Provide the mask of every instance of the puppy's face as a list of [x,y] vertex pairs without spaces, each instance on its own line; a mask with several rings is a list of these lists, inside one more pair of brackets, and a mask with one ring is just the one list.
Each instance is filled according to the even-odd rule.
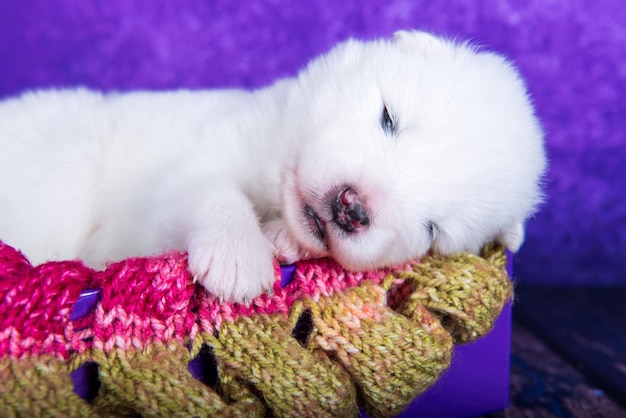
[[283,171],[282,210],[290,231],[301,246],[314,255],[330,255],[347,268],[360,270],[400,263],[422,255],[430,249],[445,254],[465,250],[476,251],[489,240],[498,239],[515,252],[523,240],[523,224],[540,200],[539,181],[545,167],[542,134],[517,72],[502,58],[491,53],[475,51],[471,46],[455,44],[421,32],[401,32],[391,40],[365,43],[348,41],[312,63],[301,73],[291,94],[285,119],[286,133],[296,143],[289,164]]

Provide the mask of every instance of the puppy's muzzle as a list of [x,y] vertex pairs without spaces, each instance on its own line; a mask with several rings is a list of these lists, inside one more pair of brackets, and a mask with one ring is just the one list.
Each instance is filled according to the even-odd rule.
[[331,220],[345,231],[350,233],[358,231],[370,223],[369,215],[363,200],[354,189],[348,187],[343,189],[332,199],[331,206],[333,216]]

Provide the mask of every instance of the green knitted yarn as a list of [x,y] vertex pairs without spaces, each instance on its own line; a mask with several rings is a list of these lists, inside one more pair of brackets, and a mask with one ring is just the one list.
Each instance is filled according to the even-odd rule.
[[94,349],[93,360],[99,363],[101,387],[94,406],[106,416],[129,417],[171,417],[218,416],[231,417],[264,416],[266,409],[260,400],[251,393],[248,387],[242,385],[237,381],[229,382],[236,387],[227,390],[235,396],[230,399],[224,399],[213,390],[194,378],[187,369],[187,364],[191,359],[189,350],[180,344],[172,343],[167,346],[160,344],[153,344],[142,350],[133,349],[125,350],[117,349],[106,354]]
[[217,357],[223,364],[227,373],[233,373],[243,380],[252,383],[263,395],[263,399],[277,417],[308,416],[355,416],[357,411],[356,392],[348,374],[337,364],[331,361],[323,351],[305,349],[290,335],[292,327],[283,315],[258,315],[254,317],[243,317],[235,323],[224,323],[217,338],[210,338],[208,342],[213,346]]
[[0,416],[4,418],[23,417],[76,417],[93,418],[102,416],[98,411],[73,393],[72,379],[70,379],[71,365],[67,362],[51,356],[42,356],[37,358],[7,359],[0,361]]
[[427,257],[413,267],[413,272],[405,272],[398,275],[410,285],[411,293],[397,310],[408,317],[418,317],[424,308],[440,317],[444,327],[452,335],[455,343],[465,343],[473,341],[489,332],[505,304],[512,296],[512,284],[505,272],[506,254],[501,247],[490,245],[483,249],[481,256],[465,253],[449,257],[435,256]]
[[324,297],[318,302],[306,301],[305,305],[311,311],[315,329],[311,339],[313,344],[332,354],[352,376],[360,391],[367,413],[372,416],[391,416],[397,414],[414,398],[432,384],[449,365],[452,351],[452,339],[436,318],[431,316],[428,322],[416,323],[390,309],[387,305],[387,290],[372,282],[367,282],[332,297]]

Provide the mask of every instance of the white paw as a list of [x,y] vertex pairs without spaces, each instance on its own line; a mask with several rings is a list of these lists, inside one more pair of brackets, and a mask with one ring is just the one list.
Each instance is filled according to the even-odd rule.
[[278,218],[265,223],[262,227],[263,233],[268,241],[271,243],[274,248],[274,257],[282,264],[290,264],[300,260],[314,258],[316,255],[302,248],[290,235],[286,224],[282,219]]
[[222,300],[247,303],[264,292],[271,293],[275,282],[275,276],[272,250],[271,246],[257,228],[252,226],[247,230],[231,231],[218,237],[203,237],[199,234],[190,240],[188,250],[190,271],[195,280],[210,292]]

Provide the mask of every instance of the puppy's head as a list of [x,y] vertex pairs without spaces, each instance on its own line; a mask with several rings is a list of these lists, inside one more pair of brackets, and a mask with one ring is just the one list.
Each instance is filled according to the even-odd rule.
[[523,241],[524,222],[534,211],[540,200],[539,182],[545,167],[542,135],[524,86],[516,70],[504,58],[492,53],[479,51],[468,44],[458,44],[421,32],[400,32],[391,40],[369,42],[347,41],[311,63],[299,76],[291,92],[285,118],[286,132],[294,143],[293,153],[283,173],[282,210],[291,232],[300,245],[315,255],[330,255],[347,268],[361,270],[399,263],[422,255],[430,249],[446,254],[464,250],[476,251],[489,240],[497,239],[515,252]]

